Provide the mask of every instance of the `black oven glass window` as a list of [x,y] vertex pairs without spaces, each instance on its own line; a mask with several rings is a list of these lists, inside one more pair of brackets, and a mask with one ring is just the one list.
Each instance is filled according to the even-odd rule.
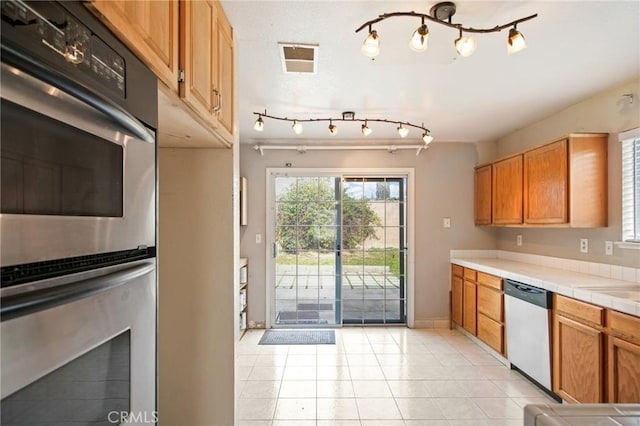
[[95,425],[111,425],[119,423],[118,419],[125,418],[130,409],[130,331],[126,331],[54,371],[31,384],[7,397],[1,401],[1,426],[22,425],[72,425],[76,426]]
[[1,213],[43,215],[110,217],[123,217],[123,147],[3,99],[2,103],[1,154]]

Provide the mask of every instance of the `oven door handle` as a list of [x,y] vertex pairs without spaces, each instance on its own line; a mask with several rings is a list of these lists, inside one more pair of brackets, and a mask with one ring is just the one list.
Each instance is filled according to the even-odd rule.
[[60,73],[47,67],[25,54],[16,50],[10,46],[2,44],[1,49],[2,61],[7,63],[63,91],[87,104],[111,118],[121,126],[129,131],[139,139],[149,143],[155,143],[155,137],[141,122],[120,106],[97,92],[83,85],[72,80]]
[[4,297],[1,302],[0,309],[0,320],[5,321],[68,303],[110,290],[128,283],[151,272],[155,269],[155,264],[150,261],[102,276],[77,281],[66,285]]

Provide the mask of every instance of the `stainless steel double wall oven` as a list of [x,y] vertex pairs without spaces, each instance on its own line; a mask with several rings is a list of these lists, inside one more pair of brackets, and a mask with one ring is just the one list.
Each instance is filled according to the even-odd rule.
[[1,321],[1,424],[97,424],[150,423],[156,420],[156,176],[157,78],[78,2],[59,2],[2,0],[1,35],[0,243],[1,283],[0,297]]

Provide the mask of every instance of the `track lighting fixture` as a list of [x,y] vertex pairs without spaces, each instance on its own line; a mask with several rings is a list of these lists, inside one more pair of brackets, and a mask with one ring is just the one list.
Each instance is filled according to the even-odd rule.
[[422,17],[421,26],[416,29],[412,36],[409,46],[411,49],[417,52],[422,52],[427,50],[428,46],[428,40],[429,32],[427,26],[424,22],[424,18]]
[[303,128],[302,124],[297,122],[297,120],[294,120],[294,124],[292,126],[292,130],[298,135],[302,134],[303,132]]
[[366,56],[371,57],[375,57],[379,54],[380,50],[380,41],[376,31],[370,29],[369,34],[365,40],[361,49],[362,53]]
[[508,54],[516,53],[526,48],[526,43],[523,35],[518,31],[516,26],[514,24],[514,27],[510,29],[508,39]]
[[433,140],[434,139],[431,135],[430,137],[430,132],[427,130],[422,134],[422,138],[426,145],[430,144]]
[[362,122],[361,129],[363,136],[367,136],[372,133],[372,129],[368,126],[368,122],[389,123],[397,125],[396,130],[401,138],[406,138],[409,134],[411,126],[422,131],[422,139],[427,144],[435,139],[430,135],[430,130],[423,125],[418,125],[407,122],[384,119],[361,118],[356,118],[354,111],[346,111],[342,113],[341,118],[296,118],[280,117],[268,115],[265,109],[264,113],[253,112],[258,116],[254,129],[258,131],[263,131],[264,127],[263,118],[267,118],[284,121],[293,122],[292,129],[296,134],[302,134],[302,122],[329,122],[328,128],[331,135],[337,134],[338,130],[337,126],[333,124],[334,121],[347,122]]
[[456,39],[454,43],[457,51],[461,56],[466,57],[470,56],[474,53],[477,46],[477,42],[474,37],[464,36],[461,28],[459,38]]
[[337,131],[337,126],[333,125],[332,121],[330,118],[330,123],[328,128],[331,135],[333,135],[337,134],[338,130]]
[[261,115],[258,115],[258,119],[256,121],[254,125],[254,130],[261,132],[264,130],[264,123]]
[[405,138],[409,133],[409,129],[408,128],[404,128],[401,123],[397,129],[398,133],[399,134],[401,138]]
[[424,19],[458,30],[460,35],[455,41],[455,47],[459,54],[464,57],[469,56],[476,50],[477,42],[475,38],[464,34],[490,33],[510,29],[508,40],[508,53],[514,53],[526,48],[523,35],[516,28],[517,24],[533,19],[537,14],[532,15],[490,28],[480,28],[466,27],[459,23],[452,23],[452,17],[456,11],[456,4],[446,1],[435,4],[430,10],[430,14],[425,14],[414,12],[395,12],[382,14],[376,18],[366,22],[356,29],[356,33],[368,27],[369,33],[361,49],[363,54],[372,58],[380,54],[380,38],[376,30],[372,28],[374,24],[393,17],[402,16],[417,17],[421,19],[421,25],[414,31],[409,44],[411,49],[419,52],[427,50],[429,32]]

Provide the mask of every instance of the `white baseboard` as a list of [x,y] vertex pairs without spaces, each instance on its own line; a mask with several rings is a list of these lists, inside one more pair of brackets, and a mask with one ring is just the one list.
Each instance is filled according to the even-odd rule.
[[414,328],[450,328],[450,322],[448,318],[434,318],[430,319],[414,320]]

